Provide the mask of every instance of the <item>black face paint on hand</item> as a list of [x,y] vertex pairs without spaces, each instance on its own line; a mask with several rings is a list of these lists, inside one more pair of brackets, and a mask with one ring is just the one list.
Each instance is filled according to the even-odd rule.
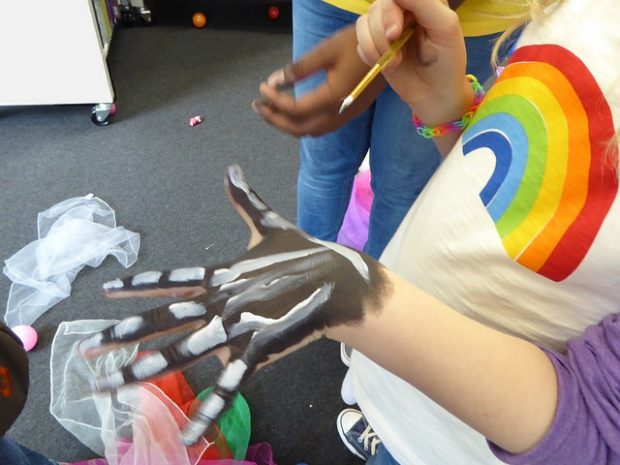
[[230,166],[227,173],[226,184],[229,196],[262,237],[259,243],[232,262],[209,268],[195,267],[162,272],[147,272],[103,285],[108,296],[117,297],[140,295],[182,295],[192,297],[186,301],[156,308],[140,316],[131,317],[82,342],[80,348],[83,353],[97,353],[115,346],[180,330],[193,329],[189,336],[93,383],[96,390],[114,389],[130,382],[145,380],[173,370],[186,367],[210,354],[213,350],[225,346],[230,349],[231,357],[210,397],[204,401],[186,432],[185,443],[193,443],[210,427],[258,365],[296,345],[324,333],[326,328],[360,322],[368,308],[378,308],[387,291],[385,277],[380,264],[364,254],[334,243],[324,242],[308,236],[269,208],[252,189],[238,166]]

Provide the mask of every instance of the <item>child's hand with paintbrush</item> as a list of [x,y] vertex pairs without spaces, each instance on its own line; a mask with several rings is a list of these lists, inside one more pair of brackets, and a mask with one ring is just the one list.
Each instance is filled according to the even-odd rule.
[[378,0],[372,4],[370,10],[357,21],[356,30],[360,57],[369,65],[375,64],[380,58],[401,35],[408,25],[416,23],[413,34],[382,72],[387,81],[403,100],[408,103],[426,125],[433,126],[460,118],[471,105],[473,98],[473,91],[465,76],[466,58],[464,39],[457,14],[442,0]]

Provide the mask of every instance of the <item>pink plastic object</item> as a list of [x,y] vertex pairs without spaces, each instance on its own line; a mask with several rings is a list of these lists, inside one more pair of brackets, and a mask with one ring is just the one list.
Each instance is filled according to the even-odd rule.
[[193,127],[201,123],[202,123],[203,119],[202,116],[198,115],[197,115],[190,118],[189,123],[190,126]]
[[21,340],[25,350],[28,352],[33,349],[36,345],[38,340],[38,335],[36,331],[33,327],[25,325],[19,325],[12,328],[12,330],[18,337]]
[[368,169],[357,174],[355,178],[350,201],[344,220],[338,235],[337,242],[358,250],[363,250],[368,238],[369,217],[373,199],[373,194],[370,183],[371,175]]

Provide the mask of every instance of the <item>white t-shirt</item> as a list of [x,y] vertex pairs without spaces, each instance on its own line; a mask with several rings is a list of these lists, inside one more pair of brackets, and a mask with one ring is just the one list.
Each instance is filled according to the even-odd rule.
[[[611,313],[620,312],[620,204],[616,166],[608,147],[620,122],[620,11],[616,0],[568,0],[551,9],[549,16],[528,25],[510,62],[487,95],[470,126],[415,203],[383,255],[381,262],[455,309],[486,324],[561,350],[565,341]],[[491,454],[484,437],[460,421],[408,384],[355,351],[352,358],[352,376],[357,402],[390,452],[403,465],[481,465],[502,463]]]

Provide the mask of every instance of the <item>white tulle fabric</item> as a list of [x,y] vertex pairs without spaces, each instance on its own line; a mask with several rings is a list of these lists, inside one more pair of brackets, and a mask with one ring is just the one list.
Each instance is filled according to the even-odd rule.
[[84,360],[77,351],[78,342],[117,321],[111,320],[80,320],[61,323],[53,340],[51,355],[51,399],[50,412],[67,430],[99,456],[107,459],[109,465],[195,465],[209,445],[205,439],[190,448],[185,448],[180,441],[181,430],[189,421],[178,406],[157,387],[147,383],[139,383],[119,389],[116,393],[93,394],[88,381],[118,368],[134,359],[138,352],[138,345],[122,348],[92,360]]
[[72,198],[61,202],[38,214],[38,240],[33,241],[6,261],[3,271],[13,282],[10,289],[5,318],[6,323],[12,327],[18,325],[30,325],[46,311],[54,305],[69,296],[71,291],[71,284],[80,270],[85,266],[98,267],[108,255],[112,255],[125,267],[129,267],[136,261],[140,245],[140,235],[116,225],[115,212],[107,203],[91,194],[83,197]]

